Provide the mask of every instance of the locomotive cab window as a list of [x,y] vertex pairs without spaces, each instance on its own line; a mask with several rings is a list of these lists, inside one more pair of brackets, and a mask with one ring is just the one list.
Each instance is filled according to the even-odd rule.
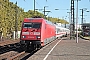
[[32,28],[40,28],[41,26],[41,24],[39,23],[33,23]]
[[26,28],[40,28],[41,27],[41,23],[24,23],[23,27]]

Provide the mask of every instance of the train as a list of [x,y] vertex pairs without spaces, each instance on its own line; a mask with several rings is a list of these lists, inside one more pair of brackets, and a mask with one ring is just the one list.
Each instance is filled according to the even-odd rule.
[[56,38],[58,39],[62,37],[66,37],[70,35],[70,29],[65,28],[55,24],[56,28]]
[[70,32],[65,32],[66,28],[62,28],[58,26],[53,23],[52,22],[40,17],[34,17],[32,18],[24,18],[22,25],[20,37],[20,41],[21,47],[25,48],[25,50],[32,50],[38,48],[40,48],[48,44],[57,38],[59,38],[64,35],[67,35],[67,33],[70,34],[68,33]]

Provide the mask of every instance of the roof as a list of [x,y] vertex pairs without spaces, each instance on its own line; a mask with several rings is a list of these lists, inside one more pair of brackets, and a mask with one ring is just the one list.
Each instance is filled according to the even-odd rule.
[[80,25],[84,26],[89,26],[90,28],[90,23],[84,23]]

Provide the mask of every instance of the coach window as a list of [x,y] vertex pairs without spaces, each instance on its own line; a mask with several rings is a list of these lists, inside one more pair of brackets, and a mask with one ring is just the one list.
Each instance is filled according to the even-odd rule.
[[59,31],[59,29],[57,29],[57,34]]
[[60,31],[61,32],[62,32],[61,28]]

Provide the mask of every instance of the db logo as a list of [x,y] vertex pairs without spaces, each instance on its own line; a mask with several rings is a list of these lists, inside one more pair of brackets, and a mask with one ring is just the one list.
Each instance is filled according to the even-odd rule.
[[30,32],[30,35],[33,35],[33,32]]

